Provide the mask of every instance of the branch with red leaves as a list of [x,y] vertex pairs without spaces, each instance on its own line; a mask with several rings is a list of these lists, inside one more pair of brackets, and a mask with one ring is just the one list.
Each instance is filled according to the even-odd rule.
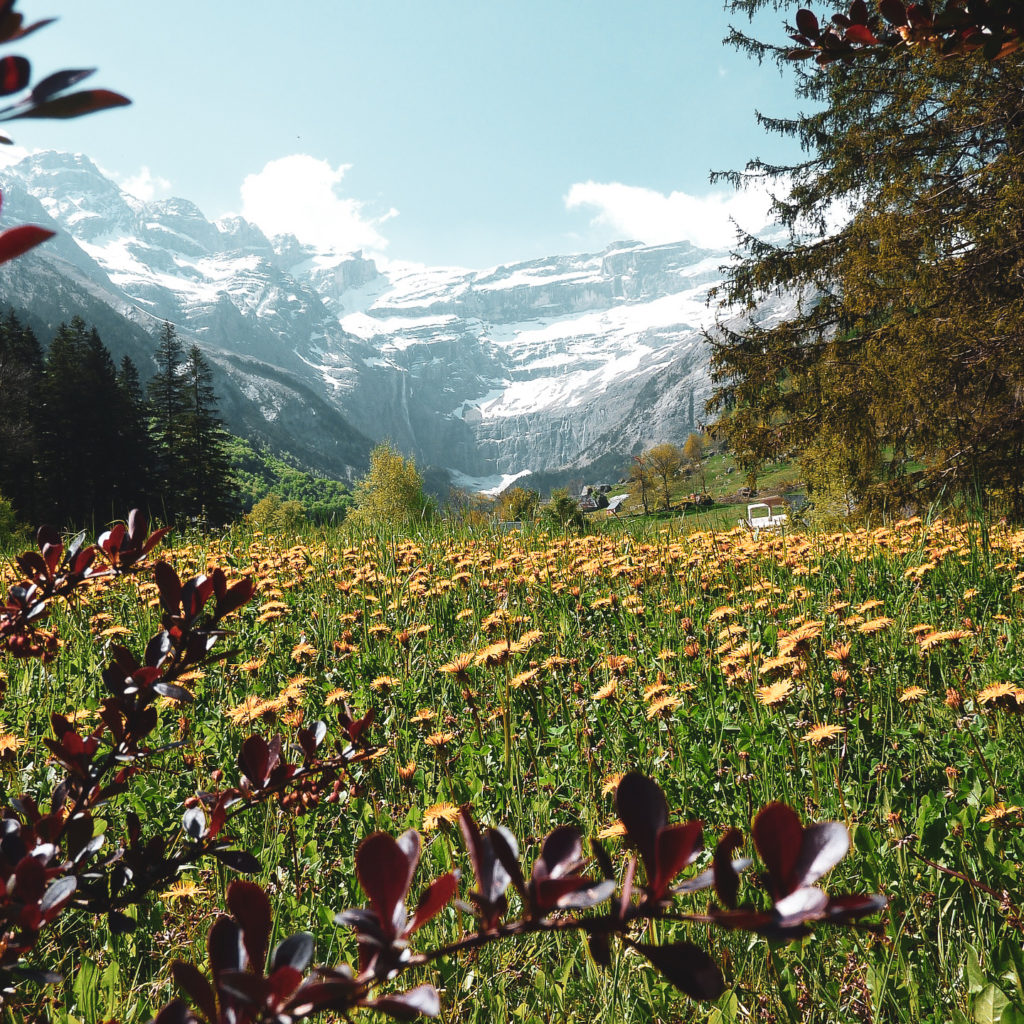
[[961,56],[980,50],[987,60],[999,60],[1018,50],[1024,37],[1024,6],[1014,0],[948,0],[936,14],[928,3],[905,4],[900,0],[878,0],[876,13],[872,12],[864,0],[854,0],[846,13],[835,13],[823,26],[810,10],[802,9],[796,13],[796,32],[790,36],[799,46],[786,54],[789,60],[814,58],[819,65],[896,51],[904,47],[925,46],[944,56]]
[[[95,812],[128,792],[132,781],[157,757],[181,744],[152,748],[145,743],[159,721],[154,701],[161,696],[187,705],[193,697],[179,682],[182,675],[226,658],[213,649],[227,634],[222,621],[251,600],[256,588],[248,576],[230,585],[221,569],[183,581],[167,562],[158,562],[152,567],[162,607],[161,630],[146,643],[141,661],[125,646],[111,645],[113,658],[101,676],[107,692],[95,728],[82,732],[74,721],[58,713],[51,716],[52,737],[43,741],[65,776],[55,787],[45,811],[31,794],[23,794],[0,811],[0,975],[0,1002],[14,980],[59,981],[59,975],[24,963],[40,934],[67,909],[106,917],[113,932],[133,930],[136,921],[123,912],[177,877],[181,869],[210,856],[229,868],[245,873],[260,871],[260,863],[231,836],[230,820],[254,805],[275,801],[285,812],[301,814],[320,803],[337,801],[349,769],[374,755],[367,736],[374,713],[356,718],[344,704],[338,714],[339,737],[331,750],[324,746],[329,727],[322,721],[296,732],[296,758],[291,759],[281,737],[249,736],[240,747],[238,785],[220,787],[221,771],[215,772],[212,787],[189,802],[178,828],[145,836],[142,822],[134,812],[127,812],[127,834],[120,844],[96,830]],[[0,623],[11,654],[46,656],[50,649],[35,629],[51,598],[68,596],[90,580],[149,568],[143,560],[168,531],[149,532],[145,518],[135,509],[126,521],[100,536],[95,546],[84,547],[81,534],[65,548],[55,530],[44,527],[38,531],[39,551],[22,554],[16,562],[27,578],[13,590]]]
[[[30,89],[31,65],[26,58],[19,56],[0,57],[0,96],[7,97],[22,94],[19,98],[0,109],[0,121],[32,118],[63,119],[74,118],[102,110],[130,104],[130,100],[121,94],[104,89],[91,89],[68,92],[75,85],[94,74],[96,69],[62,70],[49,75]],[[55,232],[33,225],[21,225],[0,233],[0,264],[15,259],[53,236]],[[23,16],[14,10],[17,0],[0,0],[0,45],[17,41],[52,23],[55,19],[45,19],[26,25]],[[0,144],[11,144],[12,138],[0,132]]]
[[[228,889],[229,915],[220,915],[208,934],[210,979],[192,965],[176,961],[171,972],[183,996],[166,1004],[151,1024],[288,1024],[322,1013],[372,1008],[400,1020],[440,1014],[440,995],[430,982],[400,992],[381,992],[382,987],[405,971],[496,942],[533,934],[573,931],[585,934],[596,964],[611,966],[613,939],[642,955],[673,985],[693,999],[716,1000],[726,989],[725,977],[711,956],[688,939],[655,944],[638,941],[638,925],[653,920],[716,926],[788,941],[807,935],[814,924],[853,925],[885,908],[886,898],[876,895],[829,895],[816,884],[849,851],[849,835],[842,823],[828,822],[804,826],[792,808],[771,803],[755,818],[752,838],[766,870],[764,886],[771,905],[739,904],[740,875],[752,862],[731,856],[743,837],[732,828],[718,842],[709,867],[679,882],[677,877],[698,858],[702,845],[700,821],[669,825],[666,799],[656,782],[635,771],[623,777],[615,794],[618,812],[634,851],[619,874],[599,841],[591,840],[592,859],[584,858],[582,834],[573,825],[556,828],[544,840],[527,882],[514,836],[502,826],[480,830],[468,809],[461,810],[460,825],[476,884],[459,908],[477,917],[477,930],[446,946],[413,953],[413,936],[457,898],[460,875],[449,871],[429,883],[410,914],[407,901],[421,856],[421,836],[412,829],[395,838],[378,831],[364,839],[356,853],[356,871],[370,906],[341,912],[334,921],[355,930],[358,965],[319,966],[304,974],[313,956],[313,935],[303,931],[283,940],[266,961],[273,919],[268,897],[252,883],[234,882]],[[713,888],[719,901],[698,914],[675,911],[674,898]],[[522,917],[507,921],[509,887],[517,893]],[[611,902],[604,914],[582,913]],[[637,883],[637,870],[642,864],[646,885]]]
[[130,513],[127,523],[119,523],[98,538],[96,544],[84,547],[85,533],[80,533],[65,546],[58,532],[51,526],[41,526],[36,534],[38,550],[25,552],[15,558],[15,563],[25,576],[21,582],[9,588],[5,603],[0,605],[0,648],[19,658],[38,657],[45,661],[53,658],[58,650],[56,635],[40,630],[40,625],[46,618],[49,604],[54,598],[68,599],[78,588],[102,578],[126,574],[141,568],[143,559],[167,533],[170,528],[161,528],[149,534],[147,518],[136,508]]

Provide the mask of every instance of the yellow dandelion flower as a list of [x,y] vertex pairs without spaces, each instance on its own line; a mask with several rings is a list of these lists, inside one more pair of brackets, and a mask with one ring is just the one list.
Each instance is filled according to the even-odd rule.
[[778,671],[792,671],[794,667],[804,664],[800,659],[787,655],[783,655],[775,658],[767,659],[760,664],[758,670],[761,675],[766,676]]
[[682,705],[682,701],[678,697],[667,695],[653,702],[648,709],[646,716],[650,721],[660,714],[668,715]]
[[623,837],[627,834],[625,824],[620,820],[616,820],[597,833],[597,839],[606,839]]
[[201,895],[205,895],[207,891],[191,880],[182,879],[172,884],[167,890],[160,894],[159,898],[168,902],[191,900]]
[[979,820],[983,823],[992,823],[996,825],[1003,825],[1008,823],[1008,819],[1013,816],[1020,816],[1022,808],[1015,805],[1008,806],[1003,802],[999,802],[994,805],[989,806]]
[[815,745],[819,745],[824,742],[828,741],[844,733],[845,728],[832,724],[823,723],[814,727],[805,734],[802,739]]
[[843,663],[849,659],[851,652],[851,644],[848,642],[835,642],[825,653],[826,658]]
[[883,606],[884,602],[878,599],[870,599],[855,607],[855,611],[861,614],[866,614],[867,612],[879,607]]
[[508,642],[503,640],[486,646],[476,651],[474,655],[474,664],[478,666],[499,666],[508,661],[512,653],[512,649]]
[[961,596],[964,601],[968,601],[976,597],[979,592],[976,588],[970,588],[965,590]]
[[474,653],[461,653],[453,659],[439,667],[438,671],[444,674],[459,676],[463,676],[474,661]]
[[298,662],[306,658],[314,656],[318,653],[317,648],[304,641],[302,641],[292,649],[291,656],[292,660]]
[[858,632],[864,634],[871,634],[882,631],[892,625],[894,620],[885,616],[881,616],[864,622],[857,627]]
[[131,635],[131,631],[122,625],[115,625],[103,630],[99,635],[103,637],[108,638],[119,636],[127,636]]
[[1003,681],[997,683],[991,684],[978,693],[977,698],[978,703],[982,705],[1004,701],[1007,698],[1014,698],[1017,690],[1011,683]]
[[663,680],[652,684],[646,687],[643,692],[643,699],[649,702],[662,694],[668,692],[669,687]]
[[237,669],[242,672],[249,674],[256,674],[264,665],[267,659],[251,659],[238,665]]
[[712,611],[708,618],[708,623],[713,623],[734,615],[738,614],[737,609],[729,605],[725,605],[717,608]]
[[225,716],[234,724],[243,724],[259,718],[268,713],[276,711],[283,707],[284,702],[279,702],[275,700],[268,700],[255,695],[250,695],[239,705],[225,712]]
[[635,659],[627,655],[621,655],[609,654],[604,660],[604,666],[611,672],[619,674],[624,673],[635,665]]
[[923,687],[914,685],[906,688],[902,691],[898,699],[902,703],[912,703],[917,701],[926,695],[927,691]]
[[378,691],[382,691],[399,686],[399,680],[393,676],[387,675],[381,675],[374,678],[370,684],[371,688]]
[[539,630],[531,630],[524,633],[518,640],[511,644],[511,650],[515,653],[525,653],[543,638],[543,632]]
[[330,705],[344,701],[351,695],[349,690],[342,688],[334,688],[325,695],[325,704]]
[[462,621],[474,617],[474,613],[472,609],[463,609],[458,612],[455,617],[457,621]]
[[593,700],[602,700],[607,699],[614,695],[617,689],[618,681],[613,679],[605,684],[593,693]]
[[443,747],[452,742],[455,738],[455,734],[450,732],[436,732],[427,736],[424,742],[429,746],[435,748]]
[[554,671],[560,668],[566,667],[570,665],[570,660],[560,656],[552,655],[547,658],[541,663],[541,667],[548,671]]
[[404,782],[408,782],[412,777],[416,769],[416,760],[411,760],[402,766],[399,766],[398,771],[400,779]]
[[0,756],[6,755],[14,752],[25,744],[24,739],[9,732],[4,732],[0,734]]
[[793,690],[793,684],[788,679],[771,684],[758,687],[755,693],[757,700],[764,706],[772,706],[782,703]]
[[516,689],[520,688],[526,685],[537,677],[540,670],[535,668],[518,674],[512,677],[509,684],[511,688]]
[[421,708],[409,719],[413,722],[427,722],[432,720],[436,717],[436,713],[434,710],[427,708]]
[[423,827],[427,832],[438,828],[441,823],[452,824],[458,820],[460,811],[457,806],[449,802],[439,802],[425,809],[423,815]]
[[918,640],[919,649],[924,653],[944,643],[958,641],[972,635],[970,632],[962,629],[955,629],[953,630],[939,631],[933,632],[920,636]]
[[617,790],[619,784],[625,773],[618,772],[610,775],[603,779],[601,791],[602,796],[608,796]]

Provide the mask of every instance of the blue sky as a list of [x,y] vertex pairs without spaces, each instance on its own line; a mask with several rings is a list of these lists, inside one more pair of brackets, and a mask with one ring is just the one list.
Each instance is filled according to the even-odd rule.
[[754,124],[755,107],[776,115],[795,111],[791,82],[720,45],[729,21],[719,0],[515,0],[363,0],[306,0],[290,5],[253,0],[22,0],[18,7],[31,19],[57,14],[60,20],[11,50],[31,58],[36,79],[57,68],[98,66],[93,83],[129,94],[134,106],[69,122],[16,122],[9,126],[19,147],[82,151],[145,198],[177,194],[193,200],[210,218],[240,212],[270,231],[289,229],[315,244],[373,250],[394,258],[477,267],[553,253],[596,249],[625,236],[655,243],[685,236],[705,245],[729,242],[728,214],[759,228],[764,202],[753,196],[739,201],[708,185],[709,169],[741,167],[752,155],[782,161],[798,157],[794,145],[767,136]]

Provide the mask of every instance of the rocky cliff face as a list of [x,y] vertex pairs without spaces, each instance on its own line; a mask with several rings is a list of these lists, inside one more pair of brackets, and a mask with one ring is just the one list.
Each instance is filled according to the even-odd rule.
[[726,254],[700,250],[685,242],[654,247],[624,242],[601,253],[550,257],[478,271],[427,267],[355,254],[314,251],[288,235],[271,239],[239,217],[210,223],[193,204],[181,198],[143,203],[123,193],[85,157],[45,152],[31,157],[0,174],[9,222],[54,223],[62,235],[35,255],[35,276],[26,261],[0,276],[0,298],[19,306],[31,305],[32,280],[55,275],[66,282],[67,300],[86,295],[134,325],[133,347],[146,350],[145,334],[166,319],[207,351],[222,373],[228,425],[290,449],[325,470],[349,476],[363,465],[370,441],[388,437],[424,464],[447,467],[461,479],[495,481],[527,471],[576,470],[663,440],[681,442],[699,420],[708,389],[707,354],[701,331],[714,319],[704,300]]

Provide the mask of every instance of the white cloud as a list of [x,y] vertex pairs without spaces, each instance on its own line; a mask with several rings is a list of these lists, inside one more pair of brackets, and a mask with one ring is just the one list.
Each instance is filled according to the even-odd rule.
[[118,183],[123,190],[143,201],[148,202],[169,195],[172,186],[169,180],[158,175],[153,175],[148,166],[142,166],[136,174],[126,178],[118,178]]
[[742,190],[711,192],[700,197],[676,190],[667,195],[652,189],[618,183],[587,182],[573,184],[565,198],[566,209],[593,208],[596,212],[591,226],[612,230],[615,240],[634,240],[655,244],[687,240],[702,248],[727,249],[736,241],[737,225],[748,232],[756,233],[769,225],[770,197],[765,187],[755,183]]
[[268,162],[258,174],[247,175],[241,187],[242,216],[257,225],[269,236],[291,232],[302,242],[324,249],[343,251],[362,249],[379,251],[389,244],[377,229],[399,213],[395,208],[378,217],[365,215],[363,202],[339,195],[338,188],[351,165],[343,164],[334,169],[329,162],[304,154],[294,154]]

